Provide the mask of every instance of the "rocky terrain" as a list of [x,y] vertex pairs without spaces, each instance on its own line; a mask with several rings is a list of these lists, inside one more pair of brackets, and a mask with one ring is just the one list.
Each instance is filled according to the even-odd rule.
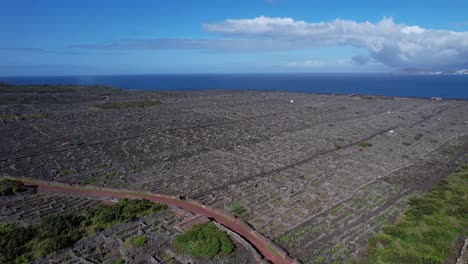
[[[195,259],[184,255],[178,254],[171,244],[173,237],[181,232],[175,227],[178,223],[193,216],[191,213],[175,208],[170,209],[140,218],[135,221],[119,224],[102,230],[78,241],[71,247],[53,253],[43,258],[36,259],[33,263],[175,263],[255,263],[252,256],[241,244],[237,243],[236,248],[233,254],[216,256],[212,259]],[[16,195],[0,197],[0,225],[9,223],[26,226],[40,223],[46,216],[72,214],[83,215],[87,209],[95,207],[103,202],[112,203],[108,200],[99,200],[92,197],[88,197],[28,192]],[[142,245],[136,245],[133,241],[139,238],[144,238]]]
[[[369,96],[324,95],[277,92],[230,91],[164,92],[125,91],[108,88],[68,88],[56,85],[41,91],[4,85],[0,89],[0,174],[38,178],[53,181],[145,190],[165,194],[186,196],[228,212],[234,203],[246,209],[240,216],[260,232],[271,238],[304,263],[327,263],[358,257],[368,238],[377,232],[382,226],[396,220],[408,197],[422,193],[447,176],[460,164],[466,163],[468,150],[468,101],[433,101],[424,99]],[[117,103],[126,101],[139,102],[159,102],[143,107]],[[110,232],[96,237],[98,243],[114,235]]]

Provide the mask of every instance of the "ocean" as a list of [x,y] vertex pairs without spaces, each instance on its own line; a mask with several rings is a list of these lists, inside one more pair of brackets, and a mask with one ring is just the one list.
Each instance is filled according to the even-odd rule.
[[86,76],[0,77],[0,81],[15,84],[104,84],[126,89],[153,90],[247,90],[280,91],[315,93],[369,94],[374,95],[412,97],[422,97],[426,98],[435,96],[446,98],[468,99],[468,75],[409,75],[387,74],[167,74],[154,74],[150,75],[120,75]]

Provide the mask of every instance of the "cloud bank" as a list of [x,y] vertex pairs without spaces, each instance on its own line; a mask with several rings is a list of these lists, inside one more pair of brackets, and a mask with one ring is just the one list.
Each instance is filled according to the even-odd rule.
[[141,49],[189,49],[220,52],[249,52],[308,49],[326,46],[351,46],[368,51],[366,56],[359,55],[348,60],[357,65],[374,64],[379,63],[394,68],[454,69],[468,68],[468,32],[428,29],[414,25],[396,24],[392,18],[384,18],[376,23],[338,19],[327,22],[310,23],[289,18],[275,18],[262,16],[251,19],[229,19],[222,22],[203,24],[204,30],[219,35],[217,38],[197,39],[129,39],[106,45],[74,45],[75,48],[110,49],[116,50]]
[[220,33],[225,36],[252,39],[269,39],[279,43],[288,43],[293,47],[298,48],[320,46],[333,46],[347,45],[368,50],[368,57],[358,56],[351,60],[357,64],[364,64],[374,60],[390,67],[399,68],[417,67],[422,68],[454,68],[467,66],[468,60],[468,32],[456,32],[452,31],[427,29],[417,26],[410,26],[403,24],[396,24],[392,18],[384,18],[376,23],[364,22],[360,23],[350,20],[337,19],[329,22],[309,23],[302,21],[297,21],[291,18],[272,18],[263,16],[252,19],[240,19],[236,20],[230,19],[219,23],[205,24],[204,29],[210,32]]

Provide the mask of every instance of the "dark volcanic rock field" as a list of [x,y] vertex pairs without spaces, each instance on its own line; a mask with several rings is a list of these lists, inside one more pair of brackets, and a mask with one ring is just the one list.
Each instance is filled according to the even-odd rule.
[[[334,95],[321,95],[277,92],[229,91],[168,92],[122,91],[114,89],[80,89],[62,92],[52,90],[40,92],[4,90],[0,89],[0,174],[32,177],[63,182],[148,190],[165,194],[181,194],[227,211],[237,202],[247,210],[240,216],[261,232],[276,241],[294,256],[305,262],[341,260],[358,255],[358,251],[381,226],[394,221],[405,204],[407,197],[426,191],[468,158],[468,101],[433,101],[421,99]],[[98,106],[109,102],[148,100],[160,100],[160,105],[117,109],[102,109]]]

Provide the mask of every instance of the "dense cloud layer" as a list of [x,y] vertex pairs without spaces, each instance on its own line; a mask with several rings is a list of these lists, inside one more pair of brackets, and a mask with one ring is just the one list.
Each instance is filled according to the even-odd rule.
[[229,37],[258,40],[263,39],[273,40],[277,43],[283,43],[279,46],[290,46],[290,48],[303,48],[317,46],[348,45],[368,50],[370,58],[358,57],[353,59],[356,63],[361,64],[374,60],[391,67],[398,68],[416,67],[420,68],[439,69],[458,68],[466,66],[468,62],[468,32],[456,32],[445,30],[437,30],[425,29],[418,26],[409,26],[402,24],[395,24],[392,18],[385,18],[375,24],[368,22],[358,23],[354,21],[338,19],[330,22],[310,23],[303,21],[297,21],[291,18],[280,18],[259,17],[252,19],[242,19],[234,20],[230,19],[220,23],[208,24],[204,25],[205,30],[222,34]]

